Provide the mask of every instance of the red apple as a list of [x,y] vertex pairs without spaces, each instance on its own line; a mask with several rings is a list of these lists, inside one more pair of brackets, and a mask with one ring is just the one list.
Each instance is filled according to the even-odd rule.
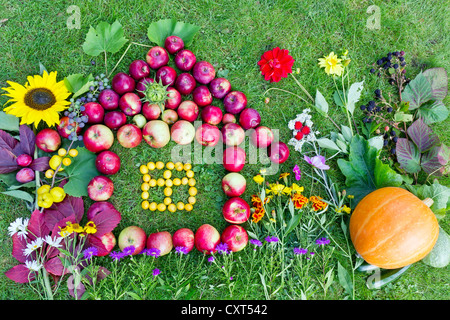
[[211,81],[209,85],[209,89],[213,97],[217,99],[221,99],[225,97],[231,90],[231,85],[229,81],[227,79],[223,78],[216,78]]
[[245,152],[242,148],[235,146],[231,147],[229,147],[224,150],[223,157],[223,164],[224,168],[228,171],[234,172],[238,172],[242,170],[245,164],[246,157],[246,153]]
[[211,82],[215,77],[216,72],[212,64],[206,61],[198,61],[194,66],[192,70],[192,73],[196,81],[202,84],[207,84]]
[[98,201],[105,201],[109,199],[112,195],[114,190],[114,186],[112,180],[105,176],[95,176],[89,183],[87,189],[88,195],[91,200]]
[[275,142],[270,145],[270,146],[268,150],[268,155],[271,161],[274,163],[280,164],[285,162],[288,158],[290,153],[288,147],[285,143],[281,142]]
[[98,101],[105,110],[114,110],[118,108],[119,104],[119,100],[120,96],[114,90],[110,89],[105,89],[100,92],[100,93],[98,97]]
[[208,124],[209,123],[205,123],[203,124],[197,128],[196,133],[196,138],[197,142],[204,146],[208,146],[212,147],[214,146],[221,140],[222,134],[219,129],[215,126]]
[[117,139],[120,145],[125,148],[133,148],[137,146],[141,143],[142,139],[142,132],[140,128],[133,124],[125,124],[124,126],[120,127],[118,131],[117,132]]
[[161,109],[159,105],[155,104],[150,104],[149,102],[145,102],[143,106],[142,107],[142,113],[148,121],[149,120],[154,120],[159,119],[159,118],[161,114]]
[[165,101],[165,107],[169,109],[176,109],[180,104],[182,100],[181,94],[173,87],[168,87],[167,90],[169,99]]
[[177,77],[177,72],[172,67],[168,66],[164,66],[160,68],[159,68],[156,73],[156,80],[157,82],[161,82],[164,86],[168,85],[172,85],[174,84]]
[[126,248],[133,245],[135,249],[132,255],[136,255],[140,253],[146,246],[147,237],[144,230],[137,226],[129,226],[122,230],[119,235],[118,239],[118,243],[119,247],[122,251]]
[[184,48],[184,44],[183,39],[177,36],[173,35],[166,38],[164,44],[165,49],[171,54],[174,54]]
[[95,124],[87,129],[84,133],[83,138],[86,149],[92,152],[97,153],[101,151],[107,150],[113,145],[114,139],[114,135],[112,131],[106,126],[102,124]]
[[236,225],[231,225],[227,227],[222,233],[221,238],[222,243],[225,243],[232,252],[236,252],[240,251],[245,248],[248,242],[248,235],[246,231],[242,226]]
[[213,98],[207,86],[203,85],[200,85],[195,88],[192,93],[194,102],[199,106],[202,107],[209,105],[213,102]]
[[196,62],[196,57],[190,50],[184,49],[179,51],[176,55],[174,59],[174,62],[176,66],[179,70],[185,71],[189,71],[192,69]]
[[136,84],[134,79],[126,73],[120,72],[115,75],[112,80],[111,84],[112,88],[117,94],[122,95],[128,92],[133,92],[135,88]]
[[189,252],[193,249],[194,245],[194,233],[191,229],[185,228],[181,228],[174,233],[172,239],[173,245],[175,248],[179,246],[184,247],[188,250],[186,251]]
[[16,159],[17,166],[18,165],[22,167],[27,167],[32,163],[33,159],[30,155],[26,154],[20,154]]
[[57,131],[49,128],[45,128],[38,133],[35,138],[35,142],[37,147],[43,151],[49,153],[53,152],[59,149],[59,148],[61,144],[61,138]]
[[30,168],[21,168],[16,174],[16,180],[21,183],[27,183],[33,181],[35,178],[35,171]]
[[172,250],[173,246],[172,238],[171,234],[167,231],[161,231],[163,232],[152,233],[148,236],[147,243],[147,249],[156,249],[160,250],[160,256],[166,255],[167,254]]
[[236,172],[231,172],[224,176],[222,180],[222,188],[225,194],[229,197],[236,197],[241,195],[245,192],[246,186],[246,181],[245,177],[240,174]]
[[259,113],[256,109],[250,108],[246,108],[240,113],[239,118],[239,122],[242,127],[246,130],[257,127],[261,122],[261,117]]
[[205,254],[211,254],[217,252],[216,247],[220,242],[220,234],[215,227],[208,224],[204,224],[198,228],[194,236],[194,244],[197,249],[201,252]]
[[141,111],[142,107],[142,103],[139,97],[136,93],[131,92],[127,92],[129,93],[126,93],[122,96],[121,97],[119,101],[119,107],[123,112],[125,115],[129,116],[133,116],[137,114]]
[[119,170],[121,166],[121,161],[119,156],[115,153],[111,151],[107,150],[106,150],[104,151],[103,151],[97,155],[95,164],[97,169],[101,174],[110,175],[116,174]]
[[239,145],[244,141],[245,137],[245,132],[243,128],[238,124],[234,123],[228,123],[223,126],[221,130],[224,143],[228,146],[235,146]]
[[171,137],[169,127],[164,121],[160,120],[151,120],[144,126],[143,131],[143,138],[151,147],[156,148],[161,148],[165,146],[169,142]]
[[127,120],[126,116],[123,112],[119,111],[110,111],[105,114],[103,122],[109,128],[113,130],[117,129],[125,124]]
[[150,67],[151,68],[156,70],[167,64],[169,60],[169,56],[168,54],[164,48],[159,46],[153,46],[148,52],[146,56],[146,61]]
[[235,115],[234,115],[230,113],[226,113],[223,115],[222,122],[223,124],[232,123],[237,123],[237,121]]
[[176,111],[172,109],[167,109],[162,112],[161,119],[168,124],[171,125],[177,121],[179,117]]
[[219,107],[211,105],[209,105],[202,109],[201,113],[201,117],[203,121],[209,124],[214,125],[218,125],[222,121],[223,115],[222,111]]
[[181,73],[177,78],[174,85],[177,90],[183,95],[188,95],[194,90],[196,86],[196,82],[193,76],[189,73]]
[[236,114],[240,113],[247,105],[247,99],[244,93],[243,93],[239,91],[232,91],[225,96],[223,100],[224,107],[225,111],[229,113]]
[[269,146],[272,142],[274,138],[274,135],[271,129],[265,126],[259,126],[252,130],[252,131],[250,135],[250,140],[252,144],[259,148],[265,148]]
[[130,76],[134,78],[135,80],[139,80],[143,78],[148,77],[150,73],[150,68],[148,64],[143,60],[135,60],[130,64],[129,68],[129,72]]
[[172,140],[176,142],[178,144],[183,145],[190,144],[194,139],[196,131],[194,127],[191,122],[184,120],[179,120],[172,125],[171,130],[171,136]]
[[188,100],[184,100],[186,101],[181,102],[177,110],[178,115],[181,119],[193,122],[197,119],[199,113],[199,109],[196,103],[192,101]]
[[137,85],[136,83],[136,88],[135,88],[139,97],[142,98],[145,96],[145,92],[147,84],[152,83],[154,83],[154,79],[152,78],[145,77],[138,81]]
[[88,123],[93,124],[102,123],[103,121],[105,111],[103,107],[99,103],[95,102],[89,102],[85,104],[84,103],[85,110],[81,112],[82,115],[88,117]]
[[68,138],[71,133],[75,131],[77,135],[82,131],[82,128],[75,122],[73,120],[71,121],[69,117],[65,116],[63,116],[60,120],[59,124],[58,124],[56,129],[60,136],[64,138]]
[[103,250],[97,253],[97,256],[105,256],[109,254],[115,246],[116,244],[116,238],[112,232],[110,232],[103,234],[100,238],[100,239],[105,248],[105,251],[103,251]]
[[227,200],[222,208],[222,212],[225,220],[230,223],[235,224],[241,224],[247,221],[250,216],[250,206],[246,201],[239,197],[234,197]]

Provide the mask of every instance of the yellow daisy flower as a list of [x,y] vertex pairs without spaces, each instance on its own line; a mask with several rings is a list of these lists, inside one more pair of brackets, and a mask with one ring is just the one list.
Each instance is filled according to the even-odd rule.
[[292,188],[292,192],[293,191],[296,193],[300,193],[304,191],[304,187],[300,186],[299,186],[295,183],[293,183],[291,187]]
[[254,176],[253,179],[257,184],[262,184],[264,181],[264,177],[262,177],[262,176],[258,174],[259,175]]
[[338,58],[338,56],[333,52],[332,52],[328,55],[318,59],[319,63],[319,67],[324,68],[327,75],[334,75],[341,76],[342,73],[344,69],[343,65],[341,63],[342,59]]
[[43,75],[27,76],[28,82],[23,86],[15,82],[7,81],[9,88],[1,88],[8,93],[2,94],[12,98],[5,103],[13,103],[4,109],[5,113],[13,115],[21,119],[20,124],[33,124],[36,128],[42,120],[46,122],[49,127],[59,124],[59,112],[63,111],[68,108],[70,102],[66,100],[70,95],[63,81],[57,82],[56,80],[57,72],[50,72],[49,75],[45,70]]

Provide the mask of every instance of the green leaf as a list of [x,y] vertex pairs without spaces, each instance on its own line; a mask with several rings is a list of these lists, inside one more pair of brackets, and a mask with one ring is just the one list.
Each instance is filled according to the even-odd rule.
[[19,118],[13,115],[8,114],[4,113],[6,112],[0,111],[0,128],[1,130],[10,131],[14,131],[18,132],[19,130]]
[[319,146],[322,148],[338,151],[342,150],[337,146],[337,145],[335,142],[330,139],[326,138],[321,138],[316,140]]
[[345,104],[341,97],[343,97],[343,91],[339,90],[337,91],[335,91],[333,95],[333,98],[337,106],[344,107],[344,103]]
[[324,116],[326,116],[328,113],[329,106],[325,98],[320,92],[318,89],[316,92],[315,102],[315,106],[318,112],[322,114]]
[[158,45],[163,47],[165,39],[169,36],[175,35],[181,38],[187,47],[192,41],[195,35],[200,29],[200,27],[192,24],[181,22],[177,22],[176,19],[164,19],[150,24],[147,31],[147,35],[150,41]]
[[413,121],[414,117],[412,114],[408,114],[404,112],[400,111],[394,114],[394,121],[399,122],[408,122]]
[[448,82],[447,71],[441,67],[436,68],[431,68],[424,71],[423,74],[426,77],[430,84],[432,92],[432,100],[438,100],[443,101],[447,95],[448,91]]
[[376,188],[391,187],[399,187],[403,182],[401,175],[397,174],[389,165],[384,163],[380,160],[376,158],[374,175]]
[[361,82],[353,83],[348,90],[347,103],[346,107],[349,112],[353,115],[355,108],[356,103],[359,101],[363,87],[363,85],[364,81]]
[[430,124],[438,122],[441,122],[447,119],[449,112],[447,108],[442,101],[437,100],[430,104],[425,104],[420,107],[417,111],[417,115],[423,119],[423,120],[426,124]]
[[435,245],[428,255],[424,257],[421,261],[427,265],[437,268],[443,268],[447,266],[450,262],[450,236],[439,226],[439,235]]
[[344,289],[348,295],[353,296],[353,285],[352,280],[347,270],[341,265],[339,261],[338,262],[338,276],[339,282]]
[[78,152],[78,156],[74,158],[72,164],[65,169],[66,173],[68,174],[69,180],[63,187],[66,193],[74,197],[88,196],[87,187],[92,178],[99,175],[95,165],[96,155],[83,147],[77,147]]
[[418,108],[424,103],[428,101],[432,100],[433,96],[432,95],[432,89],[431,85],[426,76],[421,72],[412,80],[407,85],[402,93],[402,100],[409,102],[409,110],[413,110]]
[[108,23],[103,21],[98,24],[96,28],[90,27],[89,31],[86,36],[85,42],[83,43],[82,47],[85,53],[92,56],[97,56],[104,52],[114,53],[118,52],[121,48],[128,40],[124,36],[124,31],[121,24],[116,20],[112,25]]
[[7,195],[33,203],[31,202],[34,202],[33,196],[27,192],[19,190],[13,190],[9,191],[5,191],[1,193]]
[[422,200],[429,198],[433,200],[433,204],[430,208],[436,215],[439,218],[443,218],[448,210],[450,209],[450,188],[446,186],[440,184],[436,178],[431,185],[406,185],[406,188],[412,193]]
[[420,161],[420,153],[418,149],[413,142],[405,138],[400,138],[397,140],[396,149],[397,161],[402,169],[409,173],[416,173],[421,170]]
[[64,82],[68,90],[73,93],[73,98],[75,98],[89,91],[89,87],[93,85],[94,83],[94,78],[92,74],[90,74],[86,77],[82,74],[72,74],[64,78]]

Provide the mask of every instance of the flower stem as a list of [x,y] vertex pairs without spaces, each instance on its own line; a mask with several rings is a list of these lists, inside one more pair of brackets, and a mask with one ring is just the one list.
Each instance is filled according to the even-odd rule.
[[311,99],[311,100],[313,104],[315,100],[314,99],[309,93],[301,84],[292,73],[290,74],[294,79],[295,81],[305,94]]

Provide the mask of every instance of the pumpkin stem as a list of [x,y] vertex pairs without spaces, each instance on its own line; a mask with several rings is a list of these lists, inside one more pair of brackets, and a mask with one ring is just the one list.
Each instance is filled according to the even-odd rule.
[[423,200],[423,202],[427,207],[431,207],[432,206],[434,202],[433,199],[429,198],[427,198]]

